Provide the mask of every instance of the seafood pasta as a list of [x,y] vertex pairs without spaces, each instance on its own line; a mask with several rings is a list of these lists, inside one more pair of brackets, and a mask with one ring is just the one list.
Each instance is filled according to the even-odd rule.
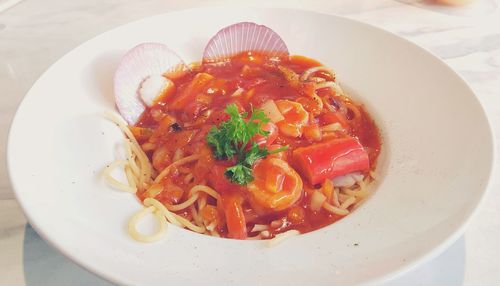
[[[115,90],[118,107],[128,126],[120,118],[112,118],[128,136],[125,145],[127,158],[113,163],[106,170],[106,177],[113,186],[135,194],[145,207],[129,221],[129,233],[139,241],[154,241],[160,238],[168,223],[208,235],[239,239],[270,239],[312,231],[330,224],[346,216],[370,195],[369,185],[374,179],[374,171],[381,146],[378,129],[362,104],[353,101],[342,90],[333,71],[314,60],[301,56],[290,56],[281,38],[268,28],[251,23],[240,23],[223,29],[209,42],[201,62],[186,65],[172,52],[162,44],[148,43],[137,46],[125,56],[115,76]],[[152,234],[141,234],[136,227],[137,221],[150,211],[158,220],[158,230]],[[127,176],[127,185],[110,176],[113,168],[122,165]]]

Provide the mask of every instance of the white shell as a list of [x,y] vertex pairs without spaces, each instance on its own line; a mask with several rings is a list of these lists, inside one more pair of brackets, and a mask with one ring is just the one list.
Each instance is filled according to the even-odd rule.
[[140,97],[138,92],[142,82],[148,77],[158,75],[163,75],[167,73],[176,72],[188,69],[180,57],[166,46],[160,43],[143,43],[130,50],[123,58],[115,73],[114,80],[114,89],[116,104],[123,118],[130,124],[135,124],[145,109],[145,105]]
[[279,57],[288,56],[289,53],[286,45],[279,35],[271,29],[263,25],[259,25],[251,22],[241,22],[222,29],[210,40],[205,48],[203,58],[203,62],[221,62],[226,60],[230,57],[239,53],[247,51],[259,51],[268,53],[272,57]]

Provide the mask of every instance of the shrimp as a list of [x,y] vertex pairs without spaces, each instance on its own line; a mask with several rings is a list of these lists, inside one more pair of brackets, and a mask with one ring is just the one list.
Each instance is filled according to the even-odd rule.
[[254,209],[258,212],[264,213],[270,211],[279,211],[284,210],[292,206],[301,198],[303,191],[303,183],[298,173],[283,160],[276,158],[269,157],[259,162],[254,168],[255,180],[248,184],[248,190],[250,194],[250,202]]
[[281,133],[287,136],[294,137],[300,137],[302,134],[303,126],[308,123],[309,119],[309,114],[300,103],[295,102],[287,100],[277,100],[276,104],[281,112],[285,119],[276,123]]

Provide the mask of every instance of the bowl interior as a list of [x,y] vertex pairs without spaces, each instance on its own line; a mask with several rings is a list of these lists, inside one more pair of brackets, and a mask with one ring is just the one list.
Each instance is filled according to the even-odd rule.
[[[492,166],[493,151],[492,136],[483,110],[469,87],[445,64],[416,45],[376,28],[340,17],[293,10],[209,8],[183,11],[156,16],[126,25],[105,33],[83,44],[59,60],[37,82],[29,92],[18,111],[12,126],[8,147],[9,172],[17,196],[29,220],[41,235],[65,254],[83,266],[117,283],[158,285],[168,281],[195,283],[202,277],[209,284],[283,284],[285,280],[292,285],[366,282],[389,277],[433,253],[458,235],[485,193]],[[126,232],[126,221],[141,206],[132,195],[118,192],[106,186],[99,174],[108,163],[114,160],[122,135],[114,125],[103,118],[103,111],[114,110],[112,80],[114,71],[123,53],[140,42],[164,42],[188,62],[199,60],[207,40],[222,27],[241,21],[252,21],[269,26],[281,35],[292,53],[313,57],[335,70],[342,85],[357,99],[365,104],[381,129],[383,140],[383,153],[379,163],[375,195],[348,217],[323,229],[293,238],[274,248],[267,248],[264,243],[211,238],[170,226],[167,240],[152,244],[142,244],[131,240]]]

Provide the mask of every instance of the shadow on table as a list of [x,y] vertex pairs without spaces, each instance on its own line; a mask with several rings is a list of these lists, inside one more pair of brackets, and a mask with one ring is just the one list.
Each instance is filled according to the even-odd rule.
[[[47,243],[40,238],[30,225],[27,225],[25,230],[24,247],[24,255],[23,259],[26,284],[28,286],[40,285],[63,286],[71,285],[76,286],[90,285],[97,286],[110,286],[112,284],[81,268],[48,245]],[[385,284],[385,286],[397,286],[402,285],[406,286],[419,285],[445,285],[450,286],[463,285],[464,272],[465,266],[465,240],[463,236],[439,256],[427,263],[396,279]]]
[[85,270],[71,261],[47,244],[34,230],[30,225],[26,225],[25,231],[23,255],[24,273],[27,286],[43,286],[47,285],[54,286],[69,286],[67,285],[78,286],[88,285],[97,286],[111,286],[112,284]]

